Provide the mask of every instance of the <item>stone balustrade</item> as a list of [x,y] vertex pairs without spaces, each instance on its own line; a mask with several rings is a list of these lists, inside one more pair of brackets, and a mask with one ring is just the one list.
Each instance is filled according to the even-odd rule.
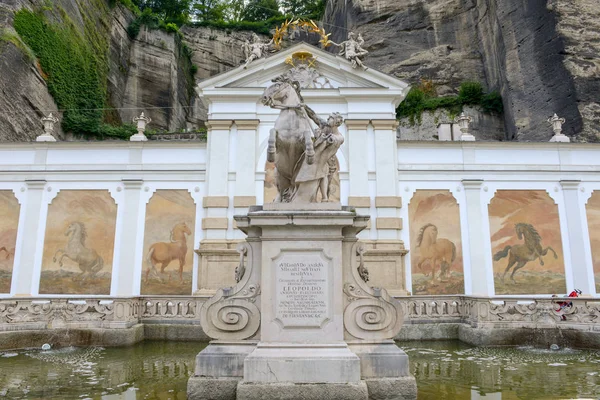
[[[119,329],[128,328],[136,324],[185,324],[200,325],[200,308],[208,297],[190,296],[143,296],[139,297],[94,298],[90,297],[56,298],[16,298],[0,299],[0,331],[33,330],[76,328],[102,328]],[[464,324],[474,328],[564,328],[595,332],[600,336],[600,300],[589,298],[478,297],[468,296],[409,296],[396,298],[401,304],[405,317],[405,326],[436,324]],[[573,304],[558,312],[559,303],[565,301]]]

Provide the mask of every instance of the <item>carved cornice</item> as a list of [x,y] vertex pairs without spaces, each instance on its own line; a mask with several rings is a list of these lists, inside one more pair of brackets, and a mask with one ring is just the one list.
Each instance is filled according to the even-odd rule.
[[216,119],[210,120],[210,119],[205,123],[209,131],[212,130],[229,130],[233,123],[233,120],[220,120]]

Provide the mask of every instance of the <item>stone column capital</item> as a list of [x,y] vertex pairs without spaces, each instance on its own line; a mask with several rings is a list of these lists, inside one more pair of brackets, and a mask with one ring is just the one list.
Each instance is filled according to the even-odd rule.
[[476,179],[472,180],[462,180],[463,187],[467,190],[480,190],[484,182],[484,180],[479,179]]
[[144,182],[142,179],[122,179],[121,181],[123,185],[126,190],[131,190],[140,189],[142,186]]
[[394,130],[398,127],[399,123],[400,122],[395,119],[384,119],[380,120],[371,120],[371,124],[372,124],[375,130]]
[[45,186],[47,182],[46,180],[25,180],[25,183],[28,189],[37,190],[42,190]]
[[246,120],[235,120],[235,123],[239,131],[240,130],[256,130],[261,120],[257,119],[248,119]]
[[368,125],[370,121],[367,119],[346,119],[344,122],[348,130],[349,129],[353,129],[355,130],[364,129],[366,130]]
[[560,184],[563,190],[578,190],[581,182],[580,180],[562,180],[561,179]]
[[233,122],[233,120],[226,120],[212,119],[214,120],[210,120],[206,121],[206,125],[209,131],[210,130],[215,130],[220,129],[227,130],[232,126]]

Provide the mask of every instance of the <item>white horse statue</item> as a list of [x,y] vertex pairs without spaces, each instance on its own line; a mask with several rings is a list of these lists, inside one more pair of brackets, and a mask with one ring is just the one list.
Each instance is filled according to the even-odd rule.
[[[58,249],[53,257],[53,261],[58,263],[62,269],[64,256],[77,263],[79,268],[82,272],[78,278],[82,278],[87,274],[88,277],[94,277],[103,267],[103,261],[102,257],[98,255],[96,251],[85,246],[85,241],[87,237],[87,233],[84,224],[80,222],[73,222],[68,227],[64,234],[69,238],[65,249]],[[58,253],[63,254],[57,259]]]
[[[284,76],[275,79],[273,84],[264,91],[261,101],[264,105],[281,110],[279,115],[269,136],[267,154],[267,160],[275,163],[278,195],[274,202],[292,202],[303,203],[316,202],[317,192],[322,185],[329,172],[328,161],[334,156],[344,140],[343,136],[337,129],[343,122],[342,116],[338,113],[332,114],[327,121],[320,119],[312,109],[304,104],[300,91],[300,86],[298,82],[289,80]],[[311,128],[310,120],[314,121],[320,128],[315,131]],[[323,201],[327,201],[327,191],[322,189],[323,193]]]

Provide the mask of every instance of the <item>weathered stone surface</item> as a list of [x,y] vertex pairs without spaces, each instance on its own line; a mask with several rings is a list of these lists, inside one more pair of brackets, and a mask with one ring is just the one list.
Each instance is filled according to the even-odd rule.
[[237,389],[237,400],[321,400],[325,399],[348,400],[367,400],[368,396],[367,386],[362,380],[360,383],[352,384],[302,384],[284,383],[256,384],[240,382]]
[[[438,131],[437,126],[441,123],[452,123],[456,116],[452,115],[445,109],[439,109],[433,112],[423,112],[420,123],[411,124],[410,120],[406,118],[401,120],[397,131],[399,140],[438,140]],[[477,141],[500,141],[505,139],[504,123],[503,118],[498,115],[494,115],[482,112],[479,108],[469,106],[465,106],[464,109],[465,114],[472,117],[473,121],[470,126],[469,133],[475,136]]]
[[369,400],[413,400],[417,398],[417,386],[415,378],[411,376],[406,377],[370,379],[365,380],[368,388],[369,396]]
[[[40,119],[51,112],[60,117],[56,104],[48,92],[46,84],[35,61],[12,43],[8,43],[0,41],[0,141],[32,141],[39,135],[43,133],[43,126]],[[62,138],[63,134],[59,123],[55,127],[55,134],[58,138]],[[4,29],[0,25],[0,30]]]
[[[557,14],[557,31],[564,40],[564,56],[563,63],[574,79],[576,95],[575,100],[582,118],[583,129],[579,137],[580,141],[600,141],[600,99],[598,95],[600,91],[600,3],[595,0],[550,0],[549,7]],[[573,123],[566,115],[567,121],[565,128]]]
[[183,70],[181,48],[177,44],[175,35],[159,30],[152,30],[142,27],[138,36],[131,44],[130,63],[123,98],[122,109],[120,113],[122,119],[128,122],[144,108],[152,120],[150,128],[173,131],[185,128],[189,105],[193,93],[188,90],[192,87],[187,83],[187,73]]
[[553,134],[545,120],[556,111],[568,120],[564,133],[570,136],[579,135],[579,140],[598,141],[599,133],[600,107],[596,94],[600,88],[600,64],[598,32],[600,3],[592,0],[506,1],[484,0],[384,1],[369,0],[351,1],[333,0],[328,3],[324,25],[333,32],[332,39],[338,41],[345,36],[347,28],[363,32],[369,54],[366,58],[366,64],[416,84],[422,79],[427,79],[436,84],[440,95],[450,94],[465,80],[481,81],[488,89],[501,91],[505,108],[506,139],[524,141],[548,141]]
[[140,323],[130,328],[122,329],[104,329],[100,328],[80,329],[67,329],[12,331],[8,331],[0,332],[0,350],[6,350],[41,347],[43,344],[48,343],[55,347],[80,346],[96,346],[115,347],[132,345],[144,340],[144,326]]
[[[251,33],[242,31],[226,31],[205,27],[184,27],[180,30],[184,36],[184,41],[192,51],[192,63],[198,67],[198,71],[194,78],[199,81],[205,79],[239,66],[245,58],[242,47],[245,40],[250,38]],[[207,107],[202,100],[195,96],[193,107],[196,126],[202,126],[207,117]]]
[[225,378],[209,378],[192,376],[188,381],[187,392],[187,398],[190,400],[236,400],[236,392],[239,379]]

